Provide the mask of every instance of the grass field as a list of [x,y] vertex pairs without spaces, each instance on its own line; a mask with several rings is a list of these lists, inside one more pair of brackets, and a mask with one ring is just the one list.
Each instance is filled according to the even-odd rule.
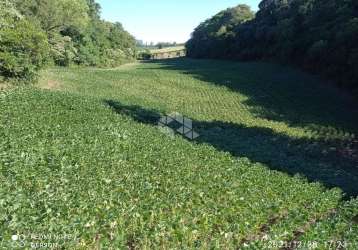
[[[48,234],[71,234],[73,238],[56,242],[67,248],[173,249],[308,249],[307,244],[317,244],[318,249],[357,249],[358,245],[358,195],[357,148],[357,115],[354,104],[334,89],[326,87],[313,77],[289,68],[265,63],[244,63],[202,60],[177,59],[127,65],[116,69],[81,69],[55,68],[43,72],[39,86],[11,89],[0,93],[0,213],[1,244],[6,248],[15,247],[11,235]],[[180,136],[171,137],[156,127],[160,116],[176,111],[193,120],[194,128],[201,136],[192,142]],[[26,238],[25,245],[40,240]]]

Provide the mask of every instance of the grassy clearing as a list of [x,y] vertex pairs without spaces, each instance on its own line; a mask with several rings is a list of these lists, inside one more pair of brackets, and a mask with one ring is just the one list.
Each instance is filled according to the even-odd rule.
[[[327,249],[325,243],[346,240],[348,249],[355,249],[358,235],[358,226],[355,220],[358,207],[356,200],[342,201],[350,195],[357,196],[357,177],[354,147],[356,124],[350,105],[328,88],[312,84],[316,79],[290,69],[267,64],[255,63],[248,64],[180,59],[127,66],[117,70],[75,69],[52,69],[43,73],[43,79],[50,79],[60,83],[58,91],[23,88],[1,93],[0,100],[0,175],[2,185],[0,189],[0,230],[3,234],[2,244],[8,248],[12,234],[45,233],[70,233],[79,240],[64,242],[64,246],[84,249],[114,246],[125,249],[162,248],[235,249],[247,245],[261,249],[266,247],[281,248],[279,240],[291,243],[298,239],[306,242],[319,241],[319,249]],[[201,135],[197,141],[191,142],[179,136],[172,138],[159,131],[155,125],[159,116],[173,111],[179,112],[193,119],[195,128]],[[315,100],[318,92],[322,99]]]

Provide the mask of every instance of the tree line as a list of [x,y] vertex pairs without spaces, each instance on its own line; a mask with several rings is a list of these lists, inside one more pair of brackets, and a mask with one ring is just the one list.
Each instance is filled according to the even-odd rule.
[[350,90],[354,95],[358,96],[358,1],[354,0],[264,0],[260,3],[258,13],[253,13],[247,5],[240,5],[234,8],[230,8],[217,14],[199,25],[192,34],[191,38],[186,44],[188,56],[196,58],[213,58],[247,60],[272,60],[296,65],[307,70],[320,74],[335,81],[341,86]]
[[0,0],[0,77],[11,79],[19,79],[29,81],[36,79],[38,70],[49,64],[68,66],[72,64],[88,66],[109,67],[117,66],[135,58],[136,50],[136,40],[118,23],[113,23],[101,20],[100,15],[101,6],[93,0]]

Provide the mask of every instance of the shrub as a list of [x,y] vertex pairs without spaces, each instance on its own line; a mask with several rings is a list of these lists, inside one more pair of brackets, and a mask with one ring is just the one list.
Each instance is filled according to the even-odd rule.
[[70,65],[74,58],[76,53],[76,49],[74,47],[72,42],[71,37],[58,35],[55,35],[54,38],[50,39],[50,53],[51,57],[56,65],[61,66],[70,66]]
[[48,52],[48,47],[47,38],[40,28],[25,19],[11,20],[11,19],[7,22],[12,25],[5,25],[0,31],[0,74],[7,78],[14,78],[32,81],[36,76],[36,72],[46,63]]

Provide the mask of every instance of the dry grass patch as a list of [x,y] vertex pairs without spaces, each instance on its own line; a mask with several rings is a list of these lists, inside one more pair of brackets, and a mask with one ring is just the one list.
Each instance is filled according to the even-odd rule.
[[38,87],[42,89],[53,90],[59,90],[61,85],[60,81],[57,79],[58,77],[51,72],[47,70],[46,70],[41,73],[41,76],[37,84]]
[[49,79],[45,82],[47,83],[41,86],[44,89],[48,89],[50,90],[55,89],[59,89],[60,83],[58,81],[50,79]]
[[8,88],[9,86],[10,85],[0,82],[0,91]]

